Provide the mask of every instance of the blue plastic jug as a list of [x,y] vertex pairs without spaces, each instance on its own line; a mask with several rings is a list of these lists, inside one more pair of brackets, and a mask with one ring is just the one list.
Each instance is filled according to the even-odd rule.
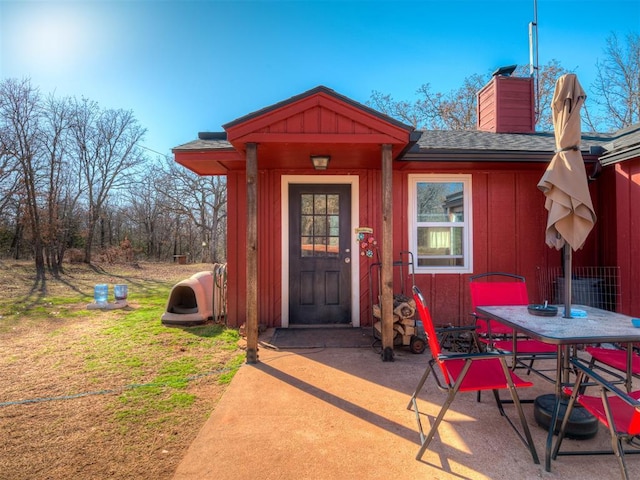
[[114,285],[114,296],[116,301],[126,300],[128,295],[128,286],[125,284],[118,284]]
[[96,304],[106,304],[108,299],[108,284],[97,284],[94,288],[94,300]]

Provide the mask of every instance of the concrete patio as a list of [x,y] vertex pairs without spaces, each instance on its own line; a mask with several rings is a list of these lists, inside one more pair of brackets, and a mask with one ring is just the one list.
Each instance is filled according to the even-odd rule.
[[[551,473],[544,471],[544,448],[547,431],[535,424],[532,404],[523,405],[542,464],[534,464],[528,451],[504,419],[499,416],[492,395],[484,394],[479,404],[474,394],[459,394],[443,422],[437,435],[421,461],[414,459],[420,445],[413,412],[406,409],[408,400],[425,367],[429,354],[416,355],[401,347],[397,347],[395,362],[383,362],[373,348],[313,348],[280,350],[269,347],[271,330],[260,336],[259,364],[242,366],[175,472],[174,480],[231,479],[385,479],[394,478],[447,479],[603,479],[620,478],[618,463],[613,456],[564,456],[553,462]],[[445,398],[429,378],[420,405],[431,421]],[[601,427],[595,438],[588,440],[564,440],[563,449],[607,448],[611,445],[609,433]],[[534,387],[520,391],[522,399],[553,391],[552,385],[533,375]],[[629,478],[640,478],[640,456],[628,456]],[[506,405],[507,414],[515,414],[513,406]]]

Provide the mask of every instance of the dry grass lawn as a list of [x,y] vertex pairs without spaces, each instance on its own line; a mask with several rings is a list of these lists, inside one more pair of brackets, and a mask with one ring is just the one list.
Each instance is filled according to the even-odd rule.
[[[34,274],[32,263],[0,261],[0,401],[0,479],[168,479],[218,400],[242,358],[237,332],[213,325],[188,329],[162,326],[160,320],[171,286],[198,271],[211,270],[211,265],[142,264],[128,265],[65,265],[65,273],[57,280],[47,276],[47,295],[34,288]],[[117,311],[87,310],[96,283],[125,283],[129,285],[129,307]]]

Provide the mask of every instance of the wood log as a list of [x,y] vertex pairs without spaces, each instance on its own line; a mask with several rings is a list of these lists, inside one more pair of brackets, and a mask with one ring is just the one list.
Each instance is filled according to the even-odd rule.
[[[382,321],[378,321],[374,323],[374,331],[375,329],[374,336],[377,338],[381,338],[382,332]],[[398,336],[403,334],[403,329],[402,331],[398,331],[398,330],[394,328],[393,334],[394,338],[398,337]]]
[[403,303],[408,303],[412,298],[403,294],[395,294],[394,297],[394,308],[400,304]]
[[381,334],[381,321],[378,321],[374,323],[374,329],[376,333],[380,336]]
[[415,314],[415,306],[412,307],[408,302],[403,302],[399,304],[394,308],[394,314],[402,318],[412,318]]

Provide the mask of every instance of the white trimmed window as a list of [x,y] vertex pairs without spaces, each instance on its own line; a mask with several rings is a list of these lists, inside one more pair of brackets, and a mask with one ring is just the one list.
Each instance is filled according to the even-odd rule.
[[414,255],[416,273],[472,273],[472,242],[471,175],[416,175],[409,175],[409,246]]

